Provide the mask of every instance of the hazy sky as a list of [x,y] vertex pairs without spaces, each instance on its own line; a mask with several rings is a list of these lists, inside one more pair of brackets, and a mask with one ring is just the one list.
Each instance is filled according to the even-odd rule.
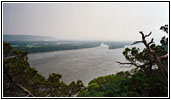
[[145,33],[153,32],[152,37],[159,38],[165,34],[161,31],[159,29],[161,25],[169,24],[169,3],[165,2],[155,2],[151,3],[149,2],[145,3],[139,2],[141,3],[130,2],[120,3],[116,2],[112,3],[76,3],[71,3],[3,3],[3,34],[16,34],[35,35],[52,36],[58,39],[81,40],[138,40],[142,38],[138,32],[141,30]]

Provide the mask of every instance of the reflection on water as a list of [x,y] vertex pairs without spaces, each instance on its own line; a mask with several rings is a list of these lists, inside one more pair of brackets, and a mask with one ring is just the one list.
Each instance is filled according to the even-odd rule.
[[30,65],[34,67],[42,74],[47,78],[50,73],[54,72],[62,74],[62,80],[67,83],[69,83],[72,81],[82,80],[83,81],[85,85],[87,85],[89,81],[97,77],[110,74],[114,74],[117,72],[124,70],[128,70],[131,69],[127,67],[123,67],[123,65],[118,65],[120,64],[115,63],[115,61],[119,61],[126,62],[126,61],[122,53],[124,50],[124,48],[115,49],[109,50],[107,45],[103,44],[101,44],[101,46],[92,48],[73,50],[59,51],[43,53],[30,54],[28,55],[29,59]]

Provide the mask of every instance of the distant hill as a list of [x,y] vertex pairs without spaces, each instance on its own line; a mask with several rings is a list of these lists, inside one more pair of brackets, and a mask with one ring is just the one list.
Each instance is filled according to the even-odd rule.
[[57,39],[49,36],[44,36],[30,35],[3,35],[3,41],[54,41]]

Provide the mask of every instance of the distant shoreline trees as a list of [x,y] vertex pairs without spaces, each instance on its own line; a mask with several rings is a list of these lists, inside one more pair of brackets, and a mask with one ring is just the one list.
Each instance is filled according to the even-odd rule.
[[[91,42],[88,41],[84,42],[79,42],[81,41],[75,42],[62,43],[56,44],[59,42],[55,41],[9,41],[15,50],[21,50],[25,51],[29,53],[34,53],[47,52],[54,51],[71,50],[79,49],[90,48],[97,47],[101,45],[102,41],[99,41],[95,42],[97,41]],[[108,42],[110,41],[106,41],[103,43],[109,46],[109,49],[123,48],[124,46],[132,44],[129,42],[118,42],[116,41],[112,42],[114,41]]]
[[90,48],[100,46],[101,42],[85,42],[71,43],[73,42],[69,43],[65,43],[57,44],[59,42],[53,41],[47,41],[49,42],[43,41],[11,41],[10,43],[15,46],[13,48],[16,50],[21,50],[25,51],[29,53],[35,53],[46,52],[55,51],[68,50],[81,49],[86,48]]

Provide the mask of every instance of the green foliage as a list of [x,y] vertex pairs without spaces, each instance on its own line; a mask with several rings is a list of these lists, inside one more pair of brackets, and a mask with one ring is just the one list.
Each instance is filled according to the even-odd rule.
[[[160,42],[165,50],[168,51],[168,37],[164,36],[163,36]],[[163,25],[165,26],[161,26],[160,29],[161,30],[168,34],[168,25]]]
[[[116,75],[109,75],[100,77],[91,81],[86,89],[82,90],[78,95],[80,97],[95,97],[93,96],[102,97],[154,97],[167,96],[167,83],[162,77],[156,69],[153,74],[149,75],[147,75],[139,71],[132,75],[132,76],[126,72],[117,73]],[[112,79],[112,81],[106,81],[110,79]]]
[[[133,73],[125,72],[120,72],[115,75],[110,75],[99,77],[89,82],[88,87],[80,92],[78,95],[80,97],[91,97],[95,96],[102,97],[167,97],[168,95],[168,80],[164,79],[158,68],[155,69],[151,67],[156,65],[156,63],[153,57],[149,52],[149,51],[148,47],[141,51],[140,50],[139,48],[134,47],[132,48],[126,48],[123,52],[123,54],[128,61],[132,64],[136,66],[136,68],[131,71]],[[155,52],[157,56],[161,56],[167,54],[168,52],[166,48],[168,45],[168,38],[164,37],[161,40],[161,45],[157,45],[153,43],[148,44],[153,51],[155,51]],[[165,59],[161,59],[161,64],[165,66],[166,68],[168,65],[168,58],[163,58]],[[159,28],[162,30],[167,33],[168,33],[168,25],[166,25]]]
[[[150,74],[152,70],[152,66],[156,64],[156,63],[153,57],[149,52],[147,48],[144,48],[141,52],[139,48],[134,47],[132,48],[126,48],[123,52],[124,57],[125,55],[126,60],[131,61],[129,62],[137,63],[141,65],[144,65],[142,66],[137,67],[137,69],[140,68],[140,70],[144,70],[143,71]],[[155,51],[157,56],[161,56],[166,54],[168,53],[165,49],[162,43],[162,45],[157,45],[153,43],[150,46],[151,49]],[[161,60],[161,64],[162,64],[167,67],[168,65],[167,66],[168,59],[166,58]]]
[[72,83],[68,85],[61,81],[62,76],[60,74],[54,73],[50,74],[48,78],[46,79],[40,74],[38,72],[35,68],[29,66],[27,55],[27,53],[21,50],[13,50],[11,46],[10,47],[10,43],[4,42],[4,54],[5,56],[3,58],[3,94],[6,98],[7,97],[27,96],[28,94],[24,92],[24,90],[18,87],[16,84],[18,84],[22,87],[23,87],[29,91],[35,96],[43,97],[50,96],[56,97],[57,96],[61,96],[65,97],[66,96],[72,96],[76,94],[81,90],[84,89],[84,85],[83,85],[82,81],[78,80],[77,83],[73,82]]
[[3,42],[3,44],[4,48],[3,46],[4,50],[3,51],[4,57],[6,57],[12,52],[10,52],[12,48],[13,47],[9,44],[11,43],[5,42]]
[[168,33],[168,25],[167,24],[165,25],[160,27],[160,31],[161,30],[165,32]]

